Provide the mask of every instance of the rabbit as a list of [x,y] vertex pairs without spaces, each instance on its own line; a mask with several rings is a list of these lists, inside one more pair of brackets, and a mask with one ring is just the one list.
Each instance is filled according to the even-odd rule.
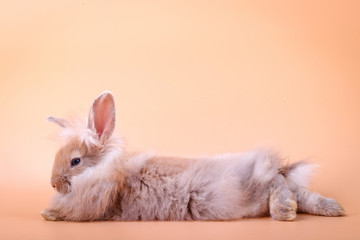
[[164,221],[187,220],[234,220],[244,218],[269,216],[273,219],[283,221],[295,220],[297,212],[326,216],[344,216],[345,212],[338,202],[306,189],[314,165],[301,161],[290,164],[282,164],[279,155],[274,151],[264,148],[242,153],[226,154],[209,157],[162,157],[150,152],[140,153],[127,151],[121,139],[113,133],[115,126],[115,107],[114,98],[111,92],[102,92],[93,102],[88,115],[87,124],[81,122],[49,117],[48,120],[60,126],[64,144],[56,154],[51,177],[51,186],[57,190],[48,207],[41,212],[43,219],[53,221],[136,221],[140,220],[147,221],[160,220]]

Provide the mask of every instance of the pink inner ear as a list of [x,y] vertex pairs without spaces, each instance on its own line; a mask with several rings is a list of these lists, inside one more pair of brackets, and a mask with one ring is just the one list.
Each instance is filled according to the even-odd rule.
[[101,138],[103,134],[110,130],[109,128],[112,121],[114,117],[114,107],[113,102],[110,97],[105,97],[104,99],[100,100],[98,104],[95,104],[98,106],[94,106],[94,126],[98,135],[99,139]]

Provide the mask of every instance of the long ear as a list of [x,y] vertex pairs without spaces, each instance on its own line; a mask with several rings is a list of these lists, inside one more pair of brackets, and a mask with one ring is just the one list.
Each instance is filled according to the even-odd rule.
[[48,117],[47,120],[47,121],[52,122],[58,125],[63,128],[65,128],[69,126],[68,122],[65,119],[52,117]]
[[112,134],[115,127],[115,105],[113,95],[107,91],[100,94],[94,101],[90,109],[88,119],[88,128],[96,133],[98,137],[98,140],[102,142],[108,139]]

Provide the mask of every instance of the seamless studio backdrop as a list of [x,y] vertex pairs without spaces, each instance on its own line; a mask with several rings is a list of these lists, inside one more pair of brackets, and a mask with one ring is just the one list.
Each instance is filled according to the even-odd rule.
[[[50,239],[79,237],[115,239],[121,237],[125,239],[182,239],[186,238],[207,239],[237,239],[241,237],[289,239],[359,239],[360,209],[359,177],[360,159],[360,1],[140,1],[6,1],[0,1],[0,165],[0,239]],[[126,223],[65,223],[45,222],[38,213],[47,205],[53,193],[49,181],[54,155],[59,145],[53,140],[57,127],[45,121],[48,116],[64,117],[76,115],[85,118],[93,98],[106,89],[115,95],[117,115],[116,133],[122,135],[130,148],[142,150],[154,149],[160,155],[203,155],[244,151],[263,146],[276,148],[287,162],[306,158],[321,166],[312,181],[311,188],[339,201],[348,213],[347,217],[331,218],[301,215],[292,223],[276,222],[268,218],[240,220],[232,222]]]

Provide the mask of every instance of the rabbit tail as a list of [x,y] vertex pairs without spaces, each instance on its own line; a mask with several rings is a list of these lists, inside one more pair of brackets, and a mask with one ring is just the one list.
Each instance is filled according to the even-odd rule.
[[308,163],[304,161],[300,161],[295,163],[285,165],[280,169],[280,173],[284,176],[287,182],[289,188],[292,193],[295,200],[297,204],[297,212],[307,213],[315,215],[328,216],[341,216],[345,215],[345,211],[337,201],[333,199],[325,197],[317,193],[307,190],[307,186],[310,178],[314,170],[317,166]]

